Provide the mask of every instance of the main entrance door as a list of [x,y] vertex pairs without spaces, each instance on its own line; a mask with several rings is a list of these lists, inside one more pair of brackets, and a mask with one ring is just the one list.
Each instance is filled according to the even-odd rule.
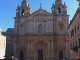
[[63,59],[63,51],[59,51],[59,60]]
[[24,56],[23,51],[20,51],[20,53],[19,60],[24,60]]
[[38,60],[43,60],[43,50],[39,49],[38,52]]

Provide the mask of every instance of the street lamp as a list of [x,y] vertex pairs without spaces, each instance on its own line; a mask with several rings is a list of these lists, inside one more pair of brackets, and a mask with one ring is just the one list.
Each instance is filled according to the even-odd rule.
[[3,55],[4,59],[5,60],[5,56],[4,57]]
[[14,56],[12,56],[12,60],[14,60]]
[[12,60],[18,60],[16,57],[12,56]]

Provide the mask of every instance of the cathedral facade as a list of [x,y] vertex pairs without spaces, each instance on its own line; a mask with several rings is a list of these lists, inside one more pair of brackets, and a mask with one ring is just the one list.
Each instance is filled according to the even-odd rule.
[[51,8],[52,12],[51,13],[46,11],[47,10],[42,9],[41,5],[40,7],[37,11],[33,12],[32,11],[27,1],[25,0],[23,0],[20,7],[19,5],[16,10],[16,16],[14,18],[15,23],[14,26],[14,36],[13,55],[20,60],[59,60],[65,58],[69,58],[69,53],[68,55],[69,51],[68,36],[68,30],[67,32],[69,16],[67,13],[67,7],[65,3],[63,5],[61,0],[56,0],[55,3],[56,4],[53,4]]

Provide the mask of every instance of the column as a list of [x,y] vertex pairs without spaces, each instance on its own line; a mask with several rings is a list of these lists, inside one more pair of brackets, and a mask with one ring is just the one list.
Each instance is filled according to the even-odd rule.
[[69,58],[69,48],[68,39],[66,42],[66,52],[65,57],[68,58]]
[[29,59],[30,51],[29,53],[30,48],[29,50],[30,45],[29,47],[29,41],[28,43],[28,57]]
[[50,41],[48,41],[48,60],[50,57]]
[[53,41],[51,41],[51,58],[53,58]]

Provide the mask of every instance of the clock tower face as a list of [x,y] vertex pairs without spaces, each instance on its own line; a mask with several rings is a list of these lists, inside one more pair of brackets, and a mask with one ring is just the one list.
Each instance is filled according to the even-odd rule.
[[60,21],[63,19],[60,17],[58,17],[57,20]]
[[23,18],[22,17],[21,22],[25,22],[25,19]]

